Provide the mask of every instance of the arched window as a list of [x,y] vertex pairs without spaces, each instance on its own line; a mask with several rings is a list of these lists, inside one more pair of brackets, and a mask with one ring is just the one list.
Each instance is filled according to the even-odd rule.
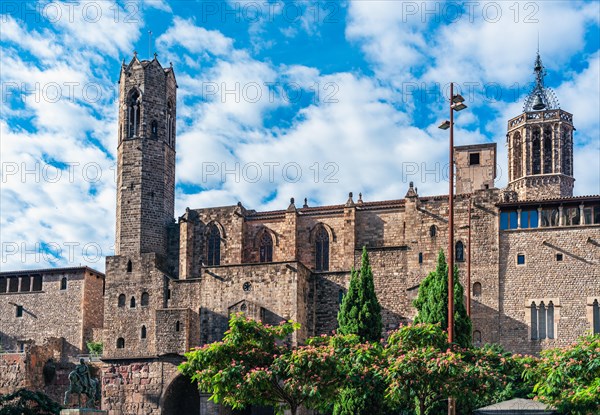
[[552,301],[551,300],[548,304],[546,311],[547,315],[546,318],[547,328],[546,333],[547,331],[547,338],[551,339],[555,339],[554,332],[554,306]]
[[177,332],[181,331],[180,330],[180,321],[176,321],[175,330]]
[[482,294],[482,286],[480,282],[475,282],[473,285],[473,296],[476,297],[480,297]]
[[595,299],[592,306],[593,328],[593,334],[600,334],[600,305],[598,301],[598,299]]
[[145,325],[144,324],[141,328],[141,339],[146,339],[147,335],[147,330]]
[[437,227],[435,225],[431,225],[429,230],[430,236],[431,238],[436,237],[437,233]]
[[423,253],[419,253],[418,256],[418,260],[419,264],[422,264],[423,262]]
[[531,163],[532,167],[532,174],[541,174],[541,131],[539,127],[534,127],[532,133],[531,149],[532,153]]
[[539,306],[538,313],[538,338],[541,339],[545,339],[547,336],[546,323],[547,325],[546,307],[543,301],[542,301]]
[[513,174],[512,180],[515,180],[523,176],[522,161],[522,143],[521,136],[520,132],[516,132],[513,137],[512,161],[513,165],[513,170],[512,174]]
[[543,173],[546,174],[552,173],[553,168],[552,161],[552,154],[553,150],[552,145],[552,135],[550,127],[546,127],[544,130],[543,147],[544,147],[543,152],[544,153],[542,158],[543,162]]
[[126,297],[124,294],[120,294],[118,298],[118,307],[125,307]]
[[538,338],[538,327],[537,312],[537,308],[535,302],[532,302],[530,307],[531,329],[531,336],[530,336],[532,340],[537,340]]
[[155,120],[154,119],[151,123],[151,138],[156,139],[158,136],[158,122]]
[[117,339],[117,341],[116,345],[117,349],[123,349],[125,346],[125,342],[124,338],[121,337]]
[[141,122],[141,97],[137,89],[133,89],[130,94],[127,105],[127,115],[128,123],[127,134],[129,138],[136,137],[138,136]]
[[148,306],[149,304],[149,295],[147,292],[143,292],[141,298],[141,306]]
[[207,242],[207,265],[211,266],[215,266],[220,265],[220,251],[221,237],[219,229],[216,224],[212,224],[210,227]]
[[132,296],[130,300],[130,308],[135,308],[136,306],[136,302],[135,297]]
[[481,332],[477,330],[473,331],[473,342],[476,346],[477,345],[481,344],[482,339],[481,336]]
[[338,301],[340,305],[342,304],[344,296],[344,290],[340,289],[338,293]]
[[265,231],[261,238],[259,250],[260,263],[269,262],[273,262],[273,240],[270,234]]
[[132,272],[132,261],[130,260],[128,260],[127,265],[127,271],[128,273]]
[[65,277],[64,276],[61,280],[60,286],[60,290],[66,290],[67,288],[67,278]]
[[173,143],[174,129],[174,124],[173,107],[171,103],[172,102],[168,102],[167,107],[167,117],[166,121],[167,131],[167,143],[170,145],[174,144]]
[[317,231],[315,241],[315,269],[318,271],[329,271],[329,235],[325,228],[322,225]]
[[464,243],[463,245],[462,241],[458,241],[455,246],[455,260],[458,262],[464,262]]

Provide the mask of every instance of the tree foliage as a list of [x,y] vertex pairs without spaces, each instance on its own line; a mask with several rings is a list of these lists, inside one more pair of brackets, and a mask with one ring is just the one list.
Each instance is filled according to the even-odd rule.
[[[360,270],[352,269],[349,289],[342,302],[338,316],[338,331],[343,335],[356,335],[361,341],[379,343],[382,332],[381,308],[376,295],[373,276],[366,247],[363,247]],[[374,364],[374,357],[382,354],[370,352],[353,354],[351,360],[358,366],[349,368],[354,372],[365,371],[361,375],[362,379],[358,382],[352,382],[340,392],[333,411],[334,415],[356,415],[377,413],[386,414],[386,403],[383,397],[385,389],[384,379],[375,371],[364,370],[367,362]],[[363,352],[367,350],[357,350]]]
[[542,351],[540,359],[531,359],[525,372],[525,377],[535,383],[534,392],[538,399],[553,406],[562,413],[585,415],[600,413],[600,335],[590,335],[581,338],[576,342],[564,348],[558,348]]
[[0,396],[0,415],[58,415],[62,409],[61,405],[54,401],[44,393],[31,391],[26,389],[21,389],[13,393]]
[[[448,267],[443,250],[440,250],[436,267],[421,283],[419,288],[418,295],[413,304],[417,308],[418,313],[415,319],[415,323],[423,323],[440,324],[443,330],[447,330],[448,324]],[[463,347],[470,347],[472,344],[472,324],[467,312],[464,302],[464,291],[459,279],[458,267],[454,268],[454,323],[455,343]]]
[[373,276],[366,247],[363,247],[360,270],[352,269],[349,289],[343,299],[338,316],[339,333],[344,334],[356,334],[363,341],[375,342],[380,340],[382,332],[381,307],[377,299],[375,291]]
[[211,393],[211,400],[237,409],[252,405],[274,406],[281,414],[284,409],[290,409],[294,415],[301,404],[311,408],[322,408],[324,403],[333,400],[340,383],[339,361],[335,354],[334,344],[330,342],[318,342],[296,347],[291,347],[287,337],[300,326],[292,321],[273,327],[254,321],[240,314],[232,317],[223,340],[186,353],[187,361],[180,365],[180,371],[196,382],[201,390]]

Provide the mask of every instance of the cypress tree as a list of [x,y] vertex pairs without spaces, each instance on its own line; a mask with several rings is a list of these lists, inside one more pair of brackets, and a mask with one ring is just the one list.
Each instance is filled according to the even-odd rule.
[[[448,296],[448,268],[443,250],[440,250],[437,263],[436,269],[430,273],[421,283],[419,289],[417,298],[412,304],[417,308],[418,313],[415,319],[415,323],[424,323],[441,324],[442,330],[447,330],[448,324],[447,312]],[[472,344],[472,323],[467,313],[463,297],[464,291],[459,279],[458,267],[454,267],[454,323],[455,343],[463,347],[470,347]]]
[[342,334],[355,334],[359,336],[361,341],[378,342],[381,338],[382,329],[381,308],[376,296],[374,284],[373,276],[366,247],[363,247],[360,271],[352,269],[349,289],[347,293],[344,297],[338,315],[339,332]]
[[[372,271],[366,247],[363,247],[360,270],[352,269],[349,289],[342,302],[338,316],[338,331],[342,334],[357,334],[362,342],[380,342],[382,330],[381,307],[376,296]],[[390,413],[386,406],[385,393],[385,384],[380,380],[366,377],[364,381],[366,387],[349,387],[340,391],[339,399],[334,406],[333,415],[371,415],[375,413],[382,415]]]

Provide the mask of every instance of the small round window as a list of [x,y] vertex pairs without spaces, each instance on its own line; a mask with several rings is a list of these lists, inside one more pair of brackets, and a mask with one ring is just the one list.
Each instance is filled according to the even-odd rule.
[[243,290],[247,292],[250,291],[251,291],[252,287],[251,283],[249,282],[245,282],[243,285]]

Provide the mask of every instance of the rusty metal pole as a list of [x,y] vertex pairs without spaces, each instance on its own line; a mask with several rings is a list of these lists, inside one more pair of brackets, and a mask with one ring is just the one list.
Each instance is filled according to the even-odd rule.
[[453,344],[454,340],[454,265],[454,180],[454,148],[453,141],[454,119],[453,98],[454,94],[453,81],[450,84],[450,128],[449,151],[449,208],[448,231],[449,235],[448,242],[448,326],[447,330],[448,334],[448,341]]
[[[454,94],[453,81],[450,84],[450,122],[449,157],[449,209],[448,232],[449,234],[448,249],[448,327],[447,331],[449,344],[454,342],[454,254],[454,172],[454,139],[453,135],[454,125],[454,117],[453,100]],[[455,415],[455,401],[453,397],[449,397],[448,402],[448,415]]]

